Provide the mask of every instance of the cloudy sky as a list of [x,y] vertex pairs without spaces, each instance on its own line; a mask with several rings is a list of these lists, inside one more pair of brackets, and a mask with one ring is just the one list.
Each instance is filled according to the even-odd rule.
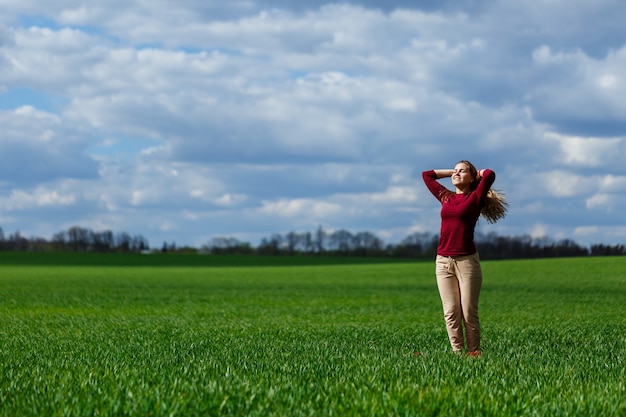
[[479,232],[576,240],[581,245],[626,243],[626,61],[626,3],[622,0],[411,0],[332,2],[317,0],[0,0],[0,225],[5,232],[46,238],[74,226],[144,235],[152,247],[160,247],[164,241],[197,247],[220,235],[255,243],[274,233],[314,231],[320,225],[329,230],[370,231],[392,244],[414,232],[439,232],[438,204],[421,181],[422,170],[452,167],[459,159],[469,159],[480,168],[492,168],[498,174],[495,187],[506,192],[511,205],[508,217],[494,226],[482,221]]

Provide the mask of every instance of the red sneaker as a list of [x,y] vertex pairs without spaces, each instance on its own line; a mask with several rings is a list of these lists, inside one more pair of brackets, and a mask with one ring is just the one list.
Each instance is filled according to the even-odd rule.
[[482,356],[482,352],[480,351],[471,351],[467,353],[468,356],[473,357],[478,357]]

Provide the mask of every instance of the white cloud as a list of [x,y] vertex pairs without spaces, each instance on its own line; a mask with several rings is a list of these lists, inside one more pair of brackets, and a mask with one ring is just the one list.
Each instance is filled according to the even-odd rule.
[[531,230],[529,234],[531,237],[536,238],[541,238],[549,236],[548,231],[549,228],[546,225],[542,224],[535,224]]
[[[88,224],[129,229],[160,240],[198,241],[210,233],[254,236],[292,229],[327,227],[378,231],[381,235],[398,237],[404,230],[438,230],[437,202],[426,193],[418,173],[424,169],[446,167],[463,158],[497,171],[496,187],[506,190],[512,203],[509,217],[498,227],[523,235],[537,223],[547,233],[596,239],[618,239],[604,223],[623,224],[620,195],[625,190],[623,161],[626,156],[626,84],[623,73],[626,57],[623,2],[489,2],[469,6],[447,1],[422,4],[401,0],[379,4],[365,0],[348,4],[272,1],[201,2],[182,0],[143,1],[14,0],[4,2],[0,17],[0,117],[3,126],[0,195],[11,208],[11,218],[4,228],[54,230],[54,225]],[[65,207],[47,221],[48,213],[35,208]],[[599,210],[606,214],[600,220],[588,216]],[[595,233],[575,232],[582,225]]]
[[29,183],[33,181],[46,181],[61,177],[70,178],[93,178],[96,174],[96,163],[81,152],[81,147],[88,143],[82,131],[73,126],[67,126],[59,116],[39,110],[29,105],[25,105],[6,111],[0,110],[0,123],[3,127],[3,133],[0,137],[0,150],[4,154],[3,162],[0,166],[0,176],[16,183]]
[[555,159],[558,162],[562,162],[573,167],[597,167],[620,163],[620,161],[626,160],[626,138],[605,138],[579,137],[559,134],[553,132],[549,132],[545,134],[546,139],[558,141],[563,157]]
[[598,208],[610,208],[611,203],[612,199],[612,196],[607,194],[595,194],[586,200],[586,204],[587,208],[591,209]]
[[615,212],[615,217],[624,219],[625,217],[621,208],[626,202],[626,196],[623,190],[611,188],[602,187],[600,191],[588,197],[585,202],[587,208],[592,212],[601,211],[610,215]]
[[26,192],[22,190],[13,190],[7,198],[1,198],[2,205],[6,211],[30,210],[44,207],[63,206],[73,205],[76,201],[76,196],[70,193],[66,194],[58,190],[51,189],[47,189],[43,187],[38,187],[31,192]]
[[609,50],[601,57],[590,56],[581,50],[555,52],[549,47],[544,45],[533,52],[537,75],[551,82],[539,82],[526,96],[533,105],[536,115],[562,129],[575,129],[586,133],[581,121],[591,125],[587,129],[594,130],[604,136],[613,136],[617,132],[623,133],[623,127],[626,123],[625,111],[626,107],[626,84],[622,70],[626,64],[626,46],[622,43],[618,48]]
[[615,193],[622,193],[626,192],[626,175],[618,176],[610,174],[604,176],[601,180],[601,186],[603,190],[611,191]]

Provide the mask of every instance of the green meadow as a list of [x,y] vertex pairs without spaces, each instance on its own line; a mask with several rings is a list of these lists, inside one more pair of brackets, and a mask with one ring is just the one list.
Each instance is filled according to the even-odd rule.
[[449,348],[431,262],[388,262],[333,258],[281,258],[154,255],[4,254],[0,254],[0,416],[373,416],[626,416],[626,257],[601,257],[483,262],[484,282],[480,301],[484,356],[476,358],[454,356]]

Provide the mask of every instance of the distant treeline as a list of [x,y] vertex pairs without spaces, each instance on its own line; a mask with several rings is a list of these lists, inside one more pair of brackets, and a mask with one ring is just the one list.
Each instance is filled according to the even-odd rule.
[[[426,232],[420,232],[409,235],[398,244],[387,244],[373,233],[367,231],[354,233],[344,229],[330,232],[320,227],[314,232],[275,234],[263,239],[257,247],[233,237],[216,237],[200,248],[188,247],[178,248],[175,243],[165,243],[159,248],[151,249],[147,240],[143,236],[109,231],[96,232],[89,229],[75,226],[65,231],[57,233],[49,240],[37,237],[27,238],[16,232],[7,236],[0,227],[0,251],[78,252],[115,252],[134,253],[161,252],[242,255],[313,255],[361,257],[381,257],[432,259],[436,253],[439,236]],[[528,235],[518,236],[500,236],[494,233],[477,234],[475,241],[482,259],[516,259],[584,256],[603,256],[626,255],[626,247],[622,244],[614,245],[594,244],[589,247],[584,247],[569,239],[553,240],[548,237],[534,238]]]
[[[200,252],[214,254],[287,255],[367,256],[378,257],[416,258],[431,259],[435,256],[440,235],[423,232],[411,234],[397,244],[388,244],[371,232],[363,232],[353,233],[344,229],[331,232],[325,231],[321,226],[315,232],[276,234],[262,240],[257,247],[232,237],[214,237],[209,244],[202,246]],[[584,247],[569,239],[553,240],[547,237],[535,238],[528,236],[500,236],[494,233],[478,234],[475,238],[477,247],[482,259],[513,259],[559,257],[626,255],[626,247],[622,244],[613,246],[598,244]]]
[[130,253],[148,251],[149,247],[147,239],[140,235],[132,236],[125,232],[115,233],[109,230],[97,232],[81,227],[72,227],[66,231],[56,233],[50,241],[39,237],[26,238],[16,231],[7,237],[0,226],[0,250],[7,251],[26,251],[49,252],[55,251],[60,252],[70,251],[77,252],[125,252]]

